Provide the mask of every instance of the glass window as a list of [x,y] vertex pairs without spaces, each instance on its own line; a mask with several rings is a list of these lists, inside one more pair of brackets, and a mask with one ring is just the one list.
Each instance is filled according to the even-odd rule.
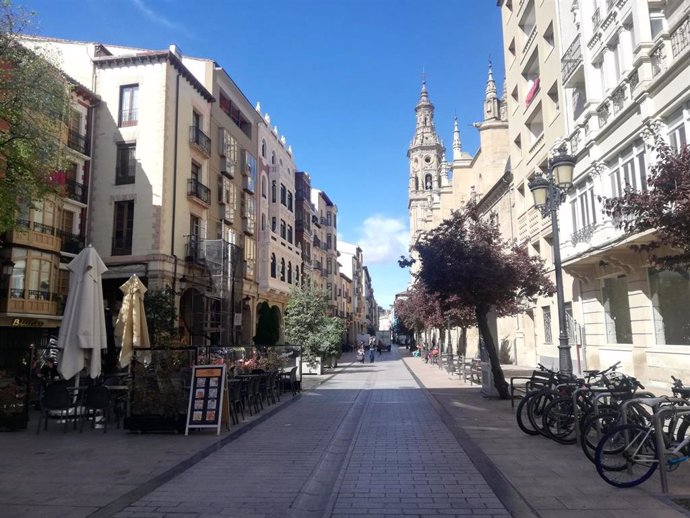
[[280,203],[285,206],[287,205],[287,201],[286,188],[283,184],[281,184],[280,189]]
[[280,237],[284,239],[286,239],[287,232],[286,229],[286,225],[285,221],[281,219],[280,224]]
[[132,143],[122,143],[117,145],[116,170],[116,185],[129,184],[135,183],[136,160],[135,156],[136,144]]
[[271,187],[271,200],[274,204],[276,201],[277,190],[276,181],[274,180],[272,180]]
[[289,211],[293,211],[293,194],[290,192],[288,192],[287,195],[287,207]]
[[112,255],[130,255],[132,250],[133,221],[134,209],[134,200],[115,202],[114,211],[114,225],[113,234]]
[[277,263],[275,254],[271,254],[270,270],[270,274],[272,278],[276,278],[277,272],[276,273],[277,267]]
[[245,186],[246,190],[252,193],[255,192],[256,180],[256,160],[251,153],[245,150]]
[[290,225],[288,225],[287,228],[287,240],[291,245],[293,242],[293,227]]
[[607,343],[628,344],[632,344],[632,335],[630,311],[628,295],[628,283],[625,275],[614,278],[605,278],[602,290],[607,338]]
[[544,330],[544,343],[549,344],[553,343],[552,337],[551,324],[551,315],[550,306],[543,306],[542,309],[543,320]]
[[137,126],[138,118],[138,96],[139,86],[135,84],[136,85],[128,85],[120,87],[120,101],[119,124],[120,127]]
[[653,311],[653,316],[657,343],[672,345],[690,345],[690,320],[687,309],[690,305],[690,277],[688,272],[681,272],[650,269],[649,274]]

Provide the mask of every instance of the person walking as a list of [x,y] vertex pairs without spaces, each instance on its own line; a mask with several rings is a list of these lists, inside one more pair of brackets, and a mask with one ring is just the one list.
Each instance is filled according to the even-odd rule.
[[371,346],[369,352],[369,359],[370,363],[373,363],[374,361],[375,356],[374,352],[374,348],[375,347]]
[[357,359],[360,363],[364,363],[365,355],[364,346],[362,342],[360,342],[360,344],[359,348],[357,352]]

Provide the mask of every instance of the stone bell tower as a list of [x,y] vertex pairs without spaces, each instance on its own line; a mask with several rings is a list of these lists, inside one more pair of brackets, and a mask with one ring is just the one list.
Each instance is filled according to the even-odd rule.
[[434,120],[434,106],[429,99],[425,81],[423,81],[419,100],[415,108],[416,116],[416,124],[415,133],[407,152],[409,163],[408,206],[410,221],[411,246],[421,231],[427,230],[431,223],[431,215],[434,204],[439,202],[441,188],[447,180],[446,174],[445,149],[436,132]]

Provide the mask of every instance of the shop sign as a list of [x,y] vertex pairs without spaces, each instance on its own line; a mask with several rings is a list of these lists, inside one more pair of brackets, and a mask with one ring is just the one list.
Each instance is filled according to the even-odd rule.
[[43,327],[44,323],[40,320],[25,318],[13,318],[11,325],[13,327]]

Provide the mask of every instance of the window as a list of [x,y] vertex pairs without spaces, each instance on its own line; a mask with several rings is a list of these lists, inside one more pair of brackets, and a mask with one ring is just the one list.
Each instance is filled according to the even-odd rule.
[[331,274],[333,273],[332,266],[332,260],[331,258],[327,258],[327,274]]
[[666,22],[663,10],[659,9],[650,9],[649,12],[650,22],[651,36],[652,40],[655,40],[659,34],[665,30],[666,26]]
[[262,179],[261,196],[265,199],[267,199],[267,181],[265,177],[263,176],[262,175]]
[[277,263],[275,253],[271,254],[270,269],[270,275],[272,278],[276,278],[277,274]]
[[131,255],[132,251],[133,220],[134,212],[134,200],[116,202],[114,208],[114,219],[113,236],[112,251],[111,255]]
[[287,195],[287,206],[288,210],[292,212],[293,210],[293,196],[292,192],[288,192]]
[[649,276],[653,310],[653,317],[657,344],[678,345],[690,345],[690,322],[688,318],[687,308],[690,307],[690,277],[687,272],[680,272],[649,269]]
[[286,188],[283,184],[281,184],[280,189],[280,203],[285,206],[286,206],[287,203]]
[[332,236],[331,234],[327,234],[326,245],[326,250],[330,250],[333,248],[332,243]]
[[335,214],[333,214],[333,227],[336,228],[337,228],[337,215]]
[[266,215],[267,214],[263,213],[261,215],[261,231],[265,231],[266,229]]
[[255,192],[256,180],[256,160],[251,153],[245,150],[244,155],[245,162],[244,173],[245,177],[244,182],[244,187],[248,192],[253,193]]
[[677,152],[686,145],[687,142],[683,111],[680,110],[671,116],[667,122],[669,145]]
[[251,239],[244,239],[244,249],[245,271],[245,277],[253,278],[255,274],[256,258],[256,242]]
[[627,344],[632,344],[632,335],[630,311],[628,295],[628,284],[626,276],[624,275],[615,278],[608,278],[604,279],[602,291],[605,316],[607,339],[608,343]]
[[275,179],[273,180],[271,184],[271,199],[272,203],[275,203],[276,201],[277,188]]
[[295,267],[295,284],[299,284],[300,270],[299,264],[296,264]]
[[293,227],[290,225],[288,225],[287,228],[287,240],[291,245],[293,242]]
[[116,185],[130,184],[135,183],[136,160],[135,157],[136,144],[130,143],[126,144],[122,143],[117,145],[116,168]]
[[280,281],[285,281],[286,277],[286,270],[285,259],[281,257]]
[[261,148],[261,155],[264,159],[266,156],[266,144],[265,140],[262,139]]
[[573,227],[573,231],[581,230],[591,226],[596,225],[598,208],[596,202],[596,197],[594,193],[593,182],[590,177],[584,182],[576,187],[576,193],[571,203]]
[[549,344],[553,343],[552,337],[551,326],[551,315],[550,306],[543,306],[542,309],[543,320],[544,330],[544,343]]
[[641,141],[637,141],[632,148],[627,149],[611,162],[607,165],[611,171],[610,176],[611,192],[614,197],[622,196],[627,188],[640,191],[646,191],[648,187],[647,182],[647,176],[645,156],[645,146]]
[[271,225],[271,229],[274,233],[276,230],[277,221],[276,217],[272,217]]
[[280,224],[280,236],[281,238],[286,239],[286,225],[285,221],[281,219]]
[[221,91],[219,94],[219,106],[224,113],[232,120],[235,125],[239,127],[241,131],[251,139],[251,124],[245,115],[241,111],[237,105],[231,101],[227,94]]
[[292,283],[292,266],[291,262],[288,262],[287,277],[287,283],[290,284]]
[[28,298],[36,300],[51,300],[54,272],[53,256],[45,252],[31,251],[28,256],[27,261],[29,266],[28,277],[25,281],[28,289]]
[[135,84],[136,85],[128,85],[120,87],[120,100],[119,123],[119,127],[127,127],[137,125],[138,119],[138,96],[139,86]]

